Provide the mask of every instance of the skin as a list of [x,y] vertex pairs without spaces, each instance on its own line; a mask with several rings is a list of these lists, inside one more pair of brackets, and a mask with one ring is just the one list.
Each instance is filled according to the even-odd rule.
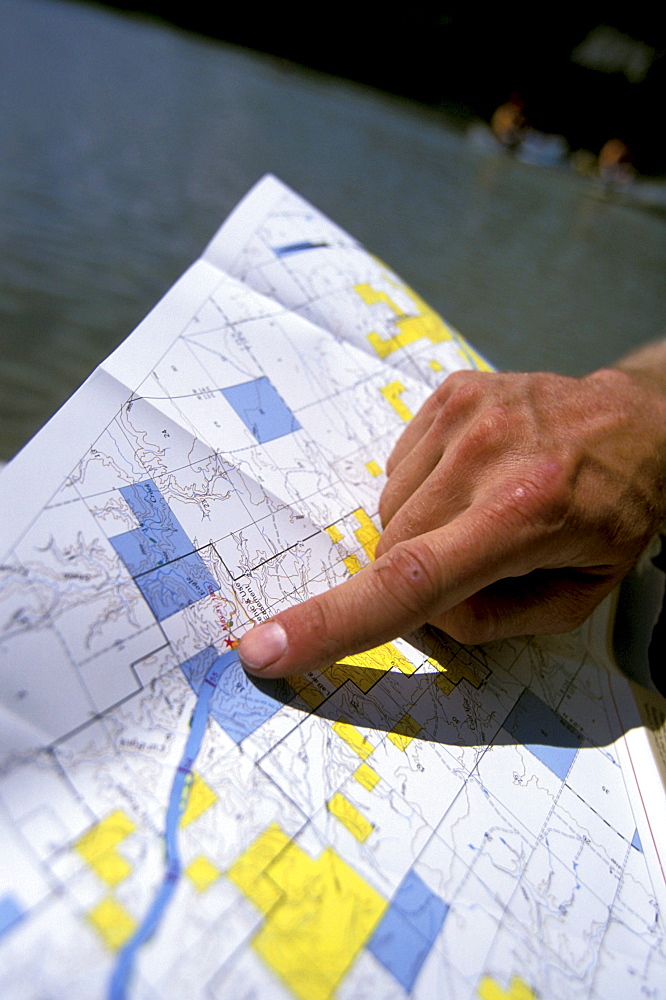
[[543,373],[519,374],[459,372],[447,377],[409,424],[389,457],[387,482],[379,503],[383,530],[374,562],[342,585],[289,609],[251,630],[240,640],[239,655],[246,670],[271,678],[325,667],[343,656],[377,646],[428,622],[463,643],[478,643],[517,635],[562,632],[578,626],[627,573],[666,518],[666,341],[644,347],[613,366],[579,379]]

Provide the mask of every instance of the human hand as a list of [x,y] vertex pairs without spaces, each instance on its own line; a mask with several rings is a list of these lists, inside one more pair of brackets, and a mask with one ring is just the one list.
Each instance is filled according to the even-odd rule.
[[379,506],[384,529],[374,562],[345,583],[284,612],[243,636],[238,650],[247,669],[270,678],[323,667],[345,655],[379,645],[428,621],[462,642],[481,642],[522,634],[566,631],[580,624],[632,566],[666,515],[666,394],[648,365],[648,375],[632,367],[605,369],[579,380],[547,374],[454,373],[436,390],[407,427],[388,460],[388,479]]

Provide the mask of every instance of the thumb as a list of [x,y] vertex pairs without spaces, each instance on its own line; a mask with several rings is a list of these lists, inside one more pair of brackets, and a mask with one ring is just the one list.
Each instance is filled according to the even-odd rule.
[[323,669],[344,656],[372,648],[411,631],[457,604],[499,577],[497,534],[467,523],[469,515],[462,515],[450,525],[396,544],[386,553],[344,583],[285,611],[242,636],[238,651],[242,664],[249,672],[269,678],[296,674],[315,669]]

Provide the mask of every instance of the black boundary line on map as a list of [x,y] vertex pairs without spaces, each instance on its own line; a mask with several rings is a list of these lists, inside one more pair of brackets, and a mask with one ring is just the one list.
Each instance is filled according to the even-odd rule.
[[[50,887],[50,892],[24,908],[19,924],[28,913],[31,917],[42,912],[46,912],[55,904],[66,897],[79,919],[85,918],[86,911],[77,895],[71,891],[70,884],[77,875],[62,878],[54,873],[51,860],[55,856],[60,856],[72,847],[71,841],[45,856],[39,854],[24,833],[21,822],[14,824],[18,835],[27,853],[33,857],[45,881]],[[51,747],[44,747],[41,751],[48,755],[59,779],[63,781],[76,802],[88,815],[93,823],[99,817],[94,813],[78,790],[72,783],[67,773]]]
[[282,550],[270,556],[253,566],[247,571],[235,577],[231,574],[223,559],[219,557],[223,563],[233,582],[237,582],[244,577],[251,577],[252,574],[268,563],[284,555],[298,546],[323,533],[326,529],[317,529],[317,530]]
[[[42,749],[50,753],[55,748],[96,722],[104,720],[108,713],[119,707],[138,695],[146,688],[146,684],[142,682],[135,668],[136,664],[150,656],[166,648],[171,648],[171,642],[161,626],[161,622],[157,621],[156,623],[165,641],[140,657],[126,665],[136,680],[137,686],[134,690],[102,710],[96,712],[87,720],[53,740]],[[172,669],[180,668],[180,664],[174,654],[176,663]],[[75,669],[79,672],[78,664],[74,663]],[[113,648],[114,644],[107,648]]]
[[[207,542],[192,548],[189,552],[185,553],[142,572],[130,577],[136,582],[140,578],[163,568],[174,564],[189,555],[202,553],[207,549],[212,549],[227,573],[231,581],[237,582],[243,578],[249,576],[271,561],[280,557],[320,534],[325,533],[327,528],[343,522],[355,512],[350,511],[334,521],[325,528],[319,528],[283,549],[276,552],[239,575],[234,576],[216,547],[223,539]],[[252,521],[223,537],[225,538],[249,528],[258,526],[259,521]],[[368,515],[371,519],[377,515]],[[268,517],[272,515],[264,515]]]

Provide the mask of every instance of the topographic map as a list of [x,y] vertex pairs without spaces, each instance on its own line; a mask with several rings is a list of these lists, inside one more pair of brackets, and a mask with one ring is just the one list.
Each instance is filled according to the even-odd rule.
[[283,184],[270,177],[259,183],[161,303],[0,477],[3,513],[0,577],[0,994],[5,1000],[205,998],[209,1000],[395,1000],[665,997],[666,952],[633,775],[621,762],[621,726],[608,674],[591,659],[581,634],[468,648],[427,630],[286,682],[258,682],[245,677],[234,648],[249,625],[348,578],[373,559],[385,460],[404,424],[448,372],[483,360],[389,269]]

